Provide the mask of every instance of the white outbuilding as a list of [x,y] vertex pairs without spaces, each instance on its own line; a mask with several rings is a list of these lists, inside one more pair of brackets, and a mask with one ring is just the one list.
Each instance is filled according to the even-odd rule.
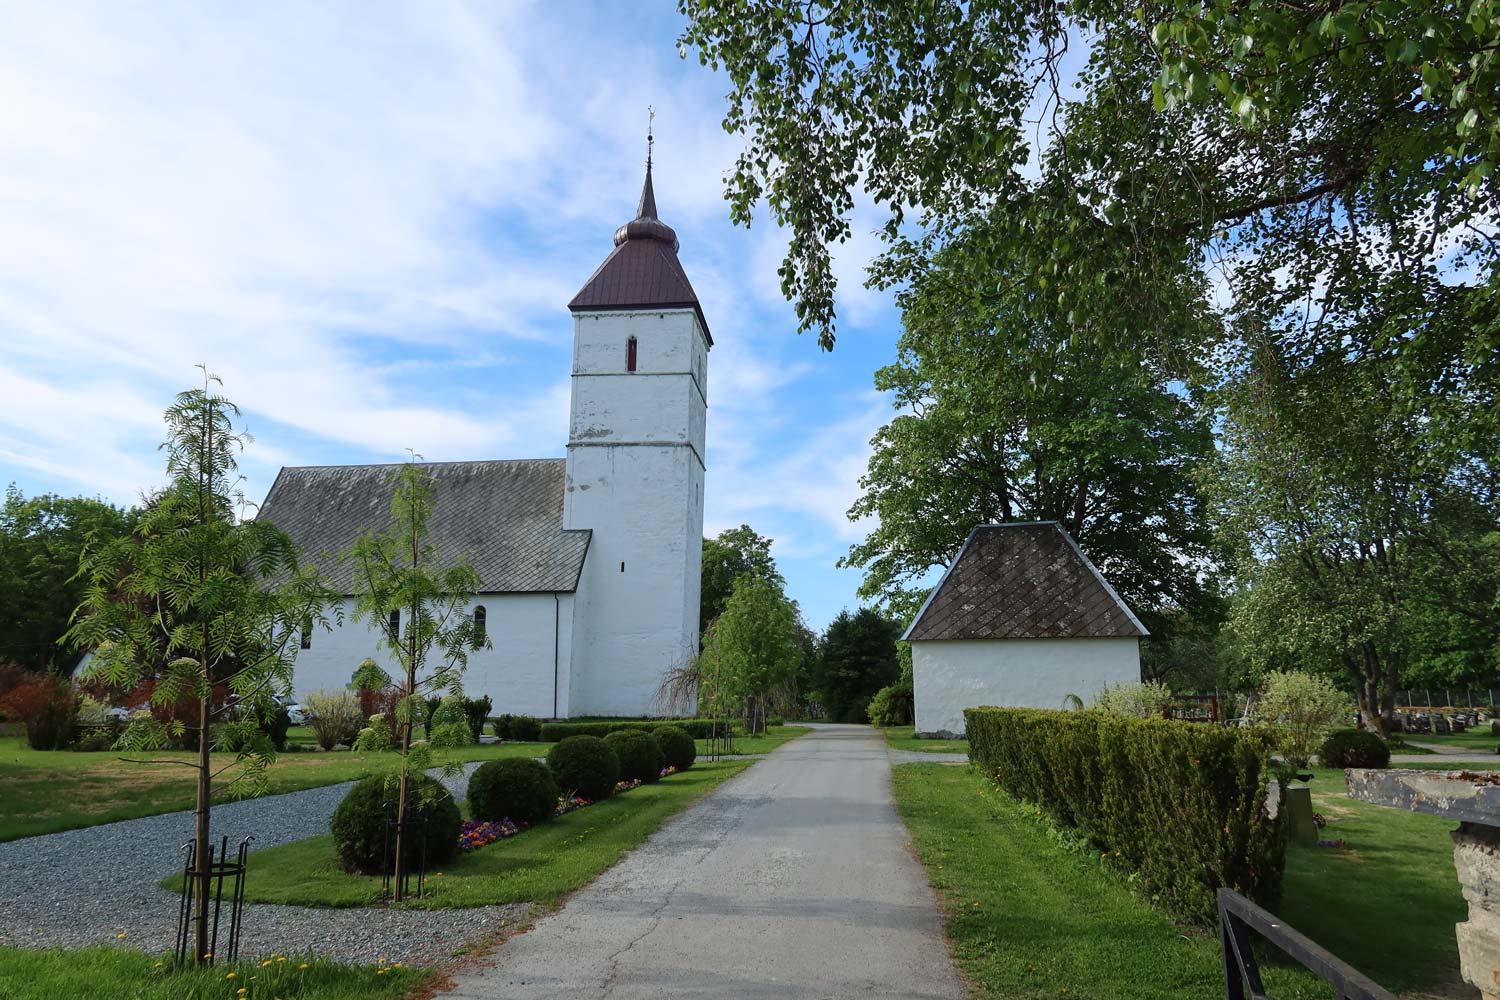
[[1052,521],[983,525],[976,527],[902,638],[911,644],[917,733],[924,735],[957,736],[964,733],[964,709],[982,706],[1061,708],[1075,697],[1087,703],[1106,686],[1140,681],[1139,644],[1149,633],[1060,524]]

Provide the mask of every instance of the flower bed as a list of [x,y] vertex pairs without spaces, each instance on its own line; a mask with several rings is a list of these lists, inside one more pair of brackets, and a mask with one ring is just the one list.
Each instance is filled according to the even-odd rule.
[[[513,836],[529,828],[531,824],[519,824],[507,818],[497,821],[466,821],[462,823],[458,841],[459,852],[468,853],[495,842]],[[577,796],[570,798],[559,797],[558,804],[553,814],[554,818],[596,803],[592,800]],[[614,788],[616,794],[628,791],[640,786],[642,782],[638,780],[619,781]],[[677,773],[677,768],[669,766],[661,771],[662,778]]]

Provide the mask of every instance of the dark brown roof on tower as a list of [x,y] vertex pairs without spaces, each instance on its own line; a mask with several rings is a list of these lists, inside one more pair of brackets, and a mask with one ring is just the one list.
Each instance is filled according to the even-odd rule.
[[1058,522],[1030,522],[978,526],[973,530],[955,560],[904,635],[905,640],[1077,638],[1140,638],[1149,634]]
[[696,295],[678,259],[678,241],[674,230],[658,219],[650,163],[648,159],[647,170],[636,218],[617,229],[614,239],[615,248],[570,302],[569,307],[573,312],[660,308],[693,308],[711,346],[713,341]]

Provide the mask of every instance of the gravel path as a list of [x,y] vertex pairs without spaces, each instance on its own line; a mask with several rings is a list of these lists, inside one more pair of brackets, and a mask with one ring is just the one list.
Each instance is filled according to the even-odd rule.
[[[193,813],[184,811],[29,838],[0,844],[0,944],[25,947],[68,947],[117,942],[155,953],[172,949],[175,933],[177,896],[156,886],[158,879],[181,868],[179,846],[192,838]],[[310,952],[347,961],[372,962],[382,957],[409,963],[429,963],[446,957],[481,935],[522,918],[529,906],[522,904],[442,911],[411,911],[374,908],[322,909],[257,904],[245,906],[241,954],[247,958],[264,954]],[[214,806],[214,837],[227,834],[233,846],[248,833],[254,834],[253,851],[326,833],[329,817],[353,782]],[[473,764],[448,785],[459,795]]]

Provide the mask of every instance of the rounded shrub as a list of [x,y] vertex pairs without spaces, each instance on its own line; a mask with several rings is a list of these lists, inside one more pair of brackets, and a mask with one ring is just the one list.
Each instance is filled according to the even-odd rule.
[[1319,753],[1320,759],[1325,766],[1337,768],[1387,768],[1390,762],[1390,749],[1384,740],[1370,732],[1358,729],[1343,729],[1334,731],[1325,741]]
[[666,760],[666,764],[680,771],[690,768],[696,759],[696,743],[690,734],[683,728],[673,725],[664,725],[655,729],[652,733],[662,750]]
[[666,759],[661,746],[650,733],[639,730],[625,730],[612,733],[605,737],[605,742],[613,747],[620,760],[621,780],[639,780],[645,783],[654,783],[660,780],[660,773],[665,766]]
[[508,818],[518,824],[535,825],[551,818],[557,805],[558,789],[552,773],[545,764],[532,759],[516,758],[490,761],[479,766],[470,777],[467,789],[467,797],[472,820],[497,821]]
[[558,788],[565,794],[577,795],[592,801],[599,801],[609,797],[620,779],[620,760],[614,748],[598,737],[580,735],[563,739],[551,748],[547,756],[547,766],[551,772]]
[[[397,810],[397,784],[383,776],[371,776],[357,782],[334,812],[329,825],[340,861],[346,871],[368,874],[381,874],[389,859],[394,857],[394,829],[390,830],[391,845],[387,848],[387,823],[395,821]],[[456,852],[462,818],[452,796],[440,782],[424,774],[409,777],[407,830],[413,835],[403,838],[402,855],[407,865],[417,865],[422,858],[425,820],[425,844],[427,865],[448,861]]]

